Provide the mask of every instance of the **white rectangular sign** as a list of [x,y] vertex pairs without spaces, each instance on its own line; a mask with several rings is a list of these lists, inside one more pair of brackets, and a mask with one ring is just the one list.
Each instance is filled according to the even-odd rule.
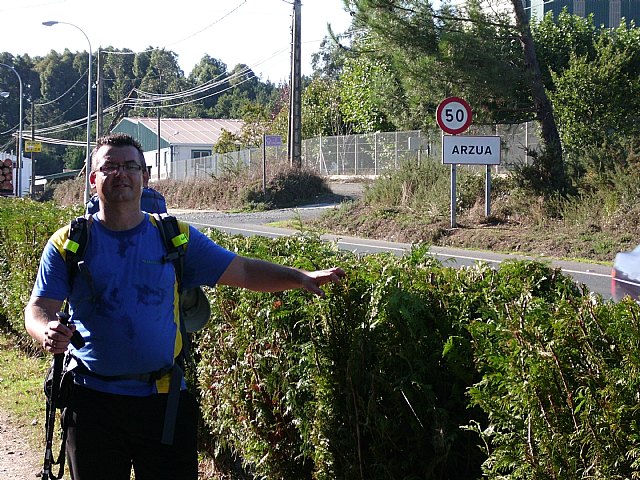
[[501,150],[500,146],[501,140],[499,136],[469,136],[443,135],[442,151],[443,164],[460,164],[483,165],[499,165],[501,161]]

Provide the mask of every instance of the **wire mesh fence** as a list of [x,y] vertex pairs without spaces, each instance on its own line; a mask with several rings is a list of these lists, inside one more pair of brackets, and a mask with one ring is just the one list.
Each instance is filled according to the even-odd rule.
[[[396,168],[404,161],[442,160],[442,135],[440,131],[416,131],[382,132],[358,135],[318,137],[302,141],[302,163],[306,167],[322,176],[376,176]],[[173,162],[170,174],[171,178],[177,180],[193,177],[216,176],[248,169],[252,172],[260,172],[273,165],[287,162],[287,144],[264,148],[265,157],[263,161],[263,148],[257,148]],[[466,134],[477,136],[501,136],[501,164],[494,167],[497,173],[502,173],[513,165],[525,163],[528,159],[526,151],[538,149],[538,136],[533,122],[515,125],[471,126]]]

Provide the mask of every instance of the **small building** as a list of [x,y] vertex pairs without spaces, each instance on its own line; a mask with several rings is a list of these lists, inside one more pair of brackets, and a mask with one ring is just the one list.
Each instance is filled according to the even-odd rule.
[[140,142],[145,153],[146,165],[152,167],[151,176],[152,180],[169,178],[176,162],[197,158],[212,156],[214,146],[218,141],[223,131],[239,135],[244,124],[243,120],[227,119],[197,119],[163,118],[145,117],[132,117],[121,120],[112,131],[129,134]]
[[595,27],[616,28],[620,25],[623,18],[629,26],[631,20],[638,26],[640,19],[640,0],[523,0],[526,11],[530,13],[530,17],[539,20],[543,18],[546,13],[553,12],[554,19],[558,17],[564,8],[571,14],[583,17],[593,14]]

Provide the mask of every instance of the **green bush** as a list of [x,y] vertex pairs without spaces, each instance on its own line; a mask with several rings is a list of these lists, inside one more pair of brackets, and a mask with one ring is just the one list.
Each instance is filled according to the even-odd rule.
[[30,296],[42,251],[48,239],[57,229],[66,224],[81,212],[78,208],[57,207],[52,202],[40,203],[25,199],[12,199],[0,197],[0,324],[5,331],[15,335],[18,343],[26,346],[32,343],[24,328],[24,308]]
[[[213,316],[206,328],[194,335],[197,386],[203,415],[203,432],[222,473],[268,479],[456,479],[639,478],[640,446],[638,395],[640,388],[640,305],[629,299],[616,304],[592,295],[555,269],[537,262],[508,262],[495,269],[483,264],[456,269],[443,266],[430,256],[426,247],[418,247],[403,257],[377,254],[359,257],[309,235],[274,239],[232,236],[210,230],[209,235],[219,244],[237,252],[311,270],[339,265],[348,272],[345,282],[326,286],[327,297],[321,299],[301,290],[270,295],[222,286],[209,290]],[[0,199],[0,284],[2,325],[24,348],[31,345],[23,327],[22,313],[31,289],[41,251],[50,234],[80,212],[31,201]]]
[[[379,178],[366,190],[364,199],[367,204],[385,208],[404,208],[421,213],[424,219],[434,219],[440,217],[446,217],[450,212],[450,203],[451,173],[449,167],[430,159],[426,159],[418,164],[414,162],[404,162],[399,167],[384,174]],[[467,210],[484,197],[485,189],[485,175],[473,167],[459,166],[457,172],[456,204],[459,211]],[[503,182],[499,179],[497,185],[499,189]]]
[[469,336],[458,319],[461,308],[455,304],[464,298],[451,291],[443,298],[438,290],[457,284],[458,271],[440,266],[423,248],[402,259],[388,255],[372,255],[359,258],[310,237],[274,239],[218,238],[218,242],[241,253],[311,269],[340,265],[349,273],[346,282],[329,288],[327,298],[321,299],[296,291],[275,295],[218,287],[213,294],[213,315],[215,320],[199,339],[199,376],[204,422],[220,441],[220,448],[230,449],[245,461],[248,469],[263,478],[358,478],[377,479],[400,478],[475,478],[483,457],[473,437],[459,426],[484,415],[477,409],[469,409],[465,392],[474,379]]
[[[603,302],[591,294],[580,295],[558,275],[532,276],[518,265],[501,269],[500,275],[511,273],[514,289],[505,297],[500,289],[496,291],[492,303],[486,303],[484,315],[468,324],[475,347],[474,360],[483,379],[470,390],[471,402],[488,413],[490,422],[473,426],[485,443],[486,460],[482,469],[488,478],[530,479],[557,478],[568,479],[589,478],[610,479],[637,478],[640,470],[640,440],[638,404],[640,362],[638,344],[640,337],[640,306],[629,299],[620,303]],[[546,294],[538,295],[533,291],[546,282]]]

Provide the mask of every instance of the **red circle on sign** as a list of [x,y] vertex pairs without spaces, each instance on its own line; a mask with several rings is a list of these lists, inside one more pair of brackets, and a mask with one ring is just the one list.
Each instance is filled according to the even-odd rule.
[[470,105],[464,99],[457,97],[449,97],[440,103],[437,108],[436,117],[437,122],[441,129],[447,133],[454,135],[461,133],[468,129],[472,121],[472,114]]

